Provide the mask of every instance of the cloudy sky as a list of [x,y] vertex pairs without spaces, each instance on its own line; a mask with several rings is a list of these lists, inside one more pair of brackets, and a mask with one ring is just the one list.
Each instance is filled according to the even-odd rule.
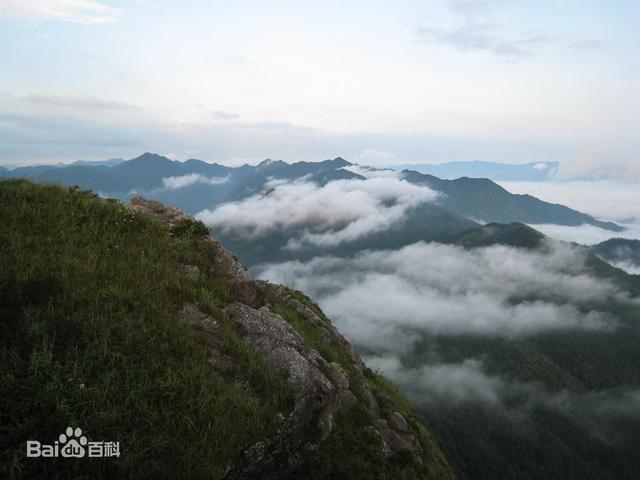
[[134,156],[147,150],[181,159],[191,157],[233,163],[270,157],[288,160],[316,160],[340,155],[362,163],[379,164],[479,159],[514,162],[558,160],[581,170],[598,167],[622,176],[639,157],[639,2],[466,0],[398,1],[214,1],[0,0],[0,165]]

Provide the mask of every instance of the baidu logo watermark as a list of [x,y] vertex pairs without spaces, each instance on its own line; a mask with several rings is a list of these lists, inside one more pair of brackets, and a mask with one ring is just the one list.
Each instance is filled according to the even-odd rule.
[[120,446],[119,442],[106,441],[88,441],[87,437],[82,434],[82,430],[78,428],[67,427],[65,433],[60,434],[57,441],[52,444],[42,444],[41,442],[34,440],[27,441],[26,448],[27,457],[36,458],[40,457],[51,458],[63,457],[66,458],[100,457],[120,457]]

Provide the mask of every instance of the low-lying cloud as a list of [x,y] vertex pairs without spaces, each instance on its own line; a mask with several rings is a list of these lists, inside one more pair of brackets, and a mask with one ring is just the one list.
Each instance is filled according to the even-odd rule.
[[229,181],[229,177],[210,177],[200,174],[192,173],[194,174],[189,174],[180,176],[168,177],[162,178],[164,189],[177,189],[186,187],[198,183],[204,183],[214,185],[223,184]]
[[297,235],[290,240],[287,247],[293,250],[307,245],[318,246],[334,246],[385,230],[403,221],[407,210],[427,202],[433,202],[439,194],[428,188],[411,184],[392,175],[358,180],[336,180],[322,186],[303,178],[293,182],[275,179],[268,182],[263,192],[236,202],[224,204],[213,210],[204,210],[195,216],[207,225],[218,229],[227,234],[237,234],[254,240],[269,233],[286,231]]
[[619,223],[626,229],[622,232],[614,232],[591,225],[585,224],[578,226],[569,226],[550,224],[535,224],[529,225],[548,236],[561,241],[569,242],[573,242],[585,245],[593,245],[607,240],[611,238],[618,237],[633,239],[640,239],[640,222],[631,224]]
[[640,389],[634,388],[577,393],[564,390],[554,392],[535,382],[523,382],[488,373],[480,359],[470,358],[458,363],[434,363],[413,367],[406,366],[396,357],[370,356],[365,358],[367,365],[389,377],[407,396],[417,407],[428,407],[433,408],[443,404],[452,407],[479,404],[492,409],[499,408],[506,417],[517,419],[536,408],[552,409],[563,413],[589,429],[591,434],[603,436],[608,443],[625,441],[610,421],[615,418],[624,418],[636,421],[640,420]]
[[467,359],[459,363],[435,363],[412,368],[406,368],[396,356],[370,356],[365,358],[365,362],[369,367],[382,373],[393,380],[415,404],[420,405],[445,401],[449,403],[460,404],[467,402],[479,402],[489,405],[496,405],[501,403],[507,394],[509,387],[509,383],[500,377],[490,375],[484,372],[482,362],[477,359]]
[[615,319],[596,306],[610,301],[639,302],[609,282],[594,278],[585,271],[583,250],[550,241],[546,251],[534,252],[503,246],[493,246],[468,250],[456,246],[421,242],[393,251],[367,251],[349,259],[333,257],[317,257],[307,262],[296,261],[261,266],[255,269],[261,278],[290,285],[306,292],[316,299],[348,338],[364,348],[402,351],[422,334],[435,335],[475,334],[510,338],[529,335],[544,331],[573,328],[592,330],[615,328]]

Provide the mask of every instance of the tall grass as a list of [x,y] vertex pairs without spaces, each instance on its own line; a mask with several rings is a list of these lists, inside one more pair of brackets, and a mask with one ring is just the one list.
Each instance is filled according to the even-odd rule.
[[[267,367],[241,342],[220,311],[230,291],[212,268],[215,253],[206,242],[199,241],[200,229],[183,226],[172,230],[118,203],[99,199],[88,192],[15,180],[0,183],[0,477],[83,478],[108,477],[131,478],[220,478],[240,450],[275,432],[281,412],[289,407],[285,381]],[[121,457],[108,459],[25,459],[25,441],[32,438],[51,444],[68,425],[81,427],[90,440],[120,441]],[[177,315],[184,302],[194,302],[210,313],[223,325],[226,352],[237,362],[238,374],[231,377],[209,363],[206,347],[197,331],[180,322]],[[196,264],[204,274],[196,281],[185,279],[176,272],[179,263]]]

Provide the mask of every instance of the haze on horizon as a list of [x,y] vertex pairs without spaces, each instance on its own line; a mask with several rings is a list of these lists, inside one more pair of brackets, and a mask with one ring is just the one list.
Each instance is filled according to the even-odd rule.
[[253,162],[269,157],[288,161],[311,160],[341,156],[360,163],[373,165],[464,160],[482,160],[515,163],[559,160],[565,175],[598,173],[613,179],[640,180],[640,61],[637,54],[640,37],[640,5],[637,1],[591,2],[480,0],[372,2],[314,2],[273,1],[205,2],[69,0],[2,0],[0,27],[0,165],[133,157],[148,149],[180,160],[193,157],[230,164]]

